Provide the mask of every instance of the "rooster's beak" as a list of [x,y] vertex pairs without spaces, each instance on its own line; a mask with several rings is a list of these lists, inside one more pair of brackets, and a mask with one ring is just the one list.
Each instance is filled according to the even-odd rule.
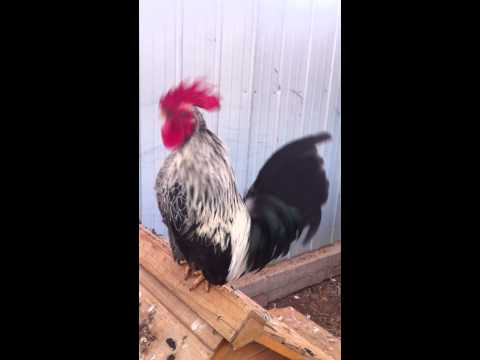
[[160,115],[160,119],[162,124],[166,121],[166,118],[167,114],[162,110],[161,109]]

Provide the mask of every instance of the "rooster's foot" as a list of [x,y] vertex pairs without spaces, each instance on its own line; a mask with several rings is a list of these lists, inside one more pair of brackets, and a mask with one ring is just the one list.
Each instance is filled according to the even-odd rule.
[[192,272],[192,268],[188,262],[184,260],[180,260],[178,263],[179,265],[184,267],[184,280],[186,280],[191,276]]
[[210,284],[209,283],[206,279],[201,271],[197,271],[193,273],[193,275],[197,276],[193,283],[189,289],[191,291],[198,287],[202,282],[205,284],[205,291],[208,292],[209,292],[210,288]]

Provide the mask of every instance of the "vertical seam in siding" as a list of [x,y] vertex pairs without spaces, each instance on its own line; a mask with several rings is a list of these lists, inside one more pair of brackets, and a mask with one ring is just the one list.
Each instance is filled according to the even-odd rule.
[[[314,0],[311,0],[311,11],[310,22],[309,35],[307,55],[306,69],[304,85],[303,96],[302,110],[301,125],[301,133],[305,135],[305,116],[307,100],[308,92],[308,88],[310,72],[311,56],[312,52],[313,34],[314,5]],[[310,241],[308,248],[311,250],[313,249],[313,241]]]
[[332,51],[332,58],[330,64],[329,75],[328,88],[327,99],[325,108],[325,112],[324,116],[323,123],[326,124],[328,119],[327,120],[330,105],[332,86],[333,79],[333,75],[334,71],[333,70],[335,62],[336,56],[337,41],[338,35],[338,31],[340,16],[340,1],[338,1],[337,15],[336,20],[334,40],[334,43]]
[[[286,41],[285,36],[285,31],[286,5],[287,1],[285,0],[283,1],[282,18],[282,30],[281,41],[280,62],[278,72],[278,76],[280,88],[284,88],[280,84],[282,79],[284,56],[285,45]],[[277,94],[277,103],[275,120],[274,133],[274,140],[276,145],[278,145],[277,141],[278,135],[278,130],[279,126],[278,125],[280,117],[281,98],[281,94],[282,90]]]
[[302,114],[301,123],[302,134],[306,133],[305,132],[305,116],[307,100],[309,80],[310,73],[311,57],[312,52],[313,34],[314,9],[314,0],[312,0],[311,5],[311,16],[310,20],[309,39],[307,54],[306,72],[305,77],[305,84],[303,94]]
[[184,29],[183,31],[184,13],[184,4],[183,0],[177,1],[176,16],[176,35],[175,43],[176,45],[176,83],[180,82],[183,77],[183,35]]
[[[216,46],[218,53],[216,60],[217,66],[217,83],[218,89],[220,89],[222,64],[222,58],[223,36],[223,15],[222,0],[217,0],[216,12],[217,16],[216,23]],[[217,117],[217,122],[215,132],[218,136],[219,132],[220,114],[218,110],[216,117]]]
[[[254,0],[253,12],[254,22],[253,20],[252,43],[252,53],[250,61],[250,76],[249,80],[250,96],[250,107],[248,116],[249,132],[247,143],[247,162],[250,161],[251,142],[252,136],[252,119],[254,99],[253,93],[254,89],[255,73],[256,48],[257,44],[257,36],[258,20],[259,2],[258,0]],[[245,195],[249,185],[248,186],[249,179],[249,168],[248,163],[246,167],[245,186]]]

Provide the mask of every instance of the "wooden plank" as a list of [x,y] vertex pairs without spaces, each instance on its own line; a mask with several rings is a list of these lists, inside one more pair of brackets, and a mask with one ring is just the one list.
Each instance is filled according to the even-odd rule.
[[[192,311],[204,320],[214,329],[229,342],[238,341],[237,345],[242,345],[244,350],[249,342],[254,340],[258,343],[281,355],[291,359],[339,360],[339,355],[329,341],[325,342],[320,342],[314,338],[307,338],[286,323],[274,318],[264,309],[254,302],[243,293],[228,286],[214,287],[208,293],[202,290],[190,292],[187,285],[183,280],[183,272],[172,260],[169,249],[166,243],[145,229],[140,225],[139,235],[140,239],[140,264],[157,279],[167,290],[171,292]],[[264,324],[262,332],[258,325],[247,320],[252,319]]]
[[292,329],[309,341],[325,351],[326,353],[330,352],[333,357],[340,359],[341,347],[341,343],[339,339],[314,322],[308,319],[302,314],[292,307],[287,307],[285,308],[277,308],[269,310],[270,314],[277,320],[281,321],[286,324]]
[[332,346],[323,347],[323,342],[312,342],[307,339],[285,323],[274,318],[271,318],[264,328],[264,334],[256,341],[271,350],[288,358],[297,360],[304,359],[331,360],[340,360],[340,354],[336,352]]
[[259,343],[272,350],[272,351],[292,360],[299,360],[310,359],[299,353],[296,349],[289,346],[284,343],[282,343],[282,339],[273,339],[268,335],[264,335],[259,339]]
[[189,291],[189,283],[183,280],[183,271],[172,259],[168,245],[150,232],[140,225],[139,235],[140,249],[140,264],[157,279],[171,292],[175,294],[183,303],[204,320],[228,341],[232,341],[238,334],[251,312],[256,312],[259,319],[266,319],[270,316],[267,311],[239,291],[227,286],[217,287],[212,287],[208,293],[199,288],[193,291]]
[[162,305],[182,323],[186,327],[192,330],[192,333],[202,342],[213,351],[218,347],[223,339],[214,329],[189,308],[172,293],[166,289],[163,285],[142,267],[140,265],[140,284],[149,290]]
[[[154,315],[151,325],[151,332],[156,338],[144,354],[141,354],[140,358],[149,359],[166,359],[169,355],[174,354],[176,360],[205,359],[210,359],[213,355],[213,351],[204,344],[193,334],[191,330],[179,322],[146,288],[140,285],[141,300],[140,311],[140,319],[153,309]],[[173,349],[167,344],[167,339],[172,339],[175,343],[175,349]]]
[[213,360],[249,360],[253,358],[257,355],[268,350],[268,349],[261,345],[256,343],[251,343],[239,350],[235,351],[230,343],[224,340],[216,352],[212,359]]
[[288,359],[280,355],[257,343],[251,343],[239,350],[235,351],[230,343],[224,341],[219,348],[211,360],[283,360]]
[[285,357],[268,349],[264,349],[266,350],[256,355],[249,359],[250,360],[285,360],[289,359]]
[[235,350],[240,348],[252,342],[261,336],[264,330],[264,321],[255,313],[253,311],[245,321],[241,328],[238,332],[234,339],[232,339],[231,344]]
[[333,245],[301,255],[291,259],[284,260],[266,267],[259,272],[247,274],[241,278],[233,282],[232,286],[240,290],[263,306],[270,302],[312,285],[316,284],[332,276],[338,275],[341,270],[341,243],[338,242]]
[[230,358],[234,351],[229,342],[225,340],[223,340],[219,347],[217,349],[213,357],[212,356],[212,360],[226,360]]

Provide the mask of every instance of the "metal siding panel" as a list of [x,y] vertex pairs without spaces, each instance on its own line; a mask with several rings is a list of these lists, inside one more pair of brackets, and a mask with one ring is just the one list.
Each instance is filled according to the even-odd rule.
[[279,70],[281,66],[283,54],[282,48],[284,31],[284,10],[285,2],[275,1],[259,1],[257,36],[255,54],[252,102],[250,129],[250,136],[248,152],[247,183],[252,184],[258,172],[265,161],[271,154],[276,145],[276,139],[271,135],[277,125],[277,116],[279,104],[280,86]]
[[339,14],[337,6],[335,2],[319,2],[315,1],[312,11],[313,15],[312,26],[312,32],[314,35],[312,39],[312,49],[310,63],[310,71],[307,90],[308,95],[305,101],[305,120],[303,124],[303,133],[306,134],[314,133],[326,129],[326,112],[329,89],[330,75],[332,71],[332,66],[333,52],[335,40],[336,22]]
[[335,11],[331,17],[336,22],[328,27],[334,29],[330,32],[334,34],[333,41],[327,48],[331,48],[331,56],[328,62],[328,68],[324,73],[324,77],[327,81],[328,87],[327,95],[322,109],[324,114],[323,128],[332,134],[332,141],[318,149],[325,159],[325,167],[330,184],[329,198],[323,209],[322,221],[319,230],[312,240],[311,249],[317,249],[332,242],[334,234],[338,199],[338,194],[340,191],[340,166],[341,160],[340,156],[341,124],[340,104],[341,92],[340,80],[341,72],[341,51],[340,42],[341,36],[340,27],[341,23],[340,18],[340,3],[335,3],[333,10]]
[[152,228],[161,233],[166,233],[159,213],[153,188],[156,175],[167,153],[161,142],[158,112],[158,101],[164,89],[176,84],[177,80],[176,72],[178,68],[178,53],[176,44],[178,43],[178,26],[181,22],[180,2],[176,2],[172,0],[159,1],[149,0],[141,0],[140,5],[140,99],[140,161],[141,165],[140,174],[141,183],[140,200],[142,207],[141,211],[142,221],[147,227]]
[[[217,68],[215,53],[217,53],[217,16],[222,15],[217,12],[217,2],[214,0],[206,0],[202,1],[194,0],[184,0],[183,18],[182,59],[182,79],[189,79],[197,77],[205,77],[211,82],[215,81]],[[218,117],[216,113],[203,112],[204,117],[210,129],[216,132]],[[213,84],[218,86],[218,83]]]
[[257,0],[224,2],[219,0],[198,1],[190,0],[140,0],[140,171],[140,216],[144,224],[161,233],[166,233],[157,206],[153,187],[156,175],[167,153],[161,142],[158,113],[158,100],[163,92],[183,79],[195,76],[205,76],[218,87],[222,98],[222,110],[217,113],[204,113],[208,126],[221,137],[229,149],[231,163],[236,175],[239,190],[243,193],[254,180],[260,168],[272,153],[285,143],[296,138],[323,130],[331,130],[334,140],[319,149],[324,158],[331,185],[330,196],[325,208],[321,226],[310,247],[299,246],[291,250],[291,255],[322,246],[340,237],[341,216],[340,169],[340,2],[336,0],[325,1]]
[[[281,146],[298,138],[303,136],[303,128],[305,104],[306,92],[308,82],[307,78],[309,67],[311,63],[309,57],[312,53],[312,38],[311,33],[313,29],[313,2],[299,2],[288,0],[285,12],[285,23],[284,56],[280,70],[280,104],[277,123],[275,134],[275,143],[274,147],[270,149],[272,153]],[[289,256],[294,256],[310,249],[310,245],[303,245],[302,242],[298,242],[291,247]]]
[[246,175],[248,163],[247,152],[248,154],[250,115],[252,94],[251,89],[254,49],[256,22],[256,2],[251,0],[246,2],[240,1],[231,2],[229,6],[224,9],[223,35],[221,51],[222,57],[220,92],[222,96],[222,109],[219,114],[218,134],[225,143],[229,151],[230,160],[236,176],[238,189],[243,193],[246,189]]
[[332,242],[336,241],[341,240],[341,194],[339,191],[337,204],[336,217],[335,226],[333,234]]

